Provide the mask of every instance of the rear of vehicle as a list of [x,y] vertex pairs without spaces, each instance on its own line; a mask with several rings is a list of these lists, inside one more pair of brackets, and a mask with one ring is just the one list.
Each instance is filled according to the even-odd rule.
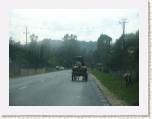
[[80,76],[82,76],[83,80],[87,81],[88,79],[87,67],[85,66],[83,58],[81,56],[77,56],[75,59],[75,64],[72,69],[72,81],[79,79]]

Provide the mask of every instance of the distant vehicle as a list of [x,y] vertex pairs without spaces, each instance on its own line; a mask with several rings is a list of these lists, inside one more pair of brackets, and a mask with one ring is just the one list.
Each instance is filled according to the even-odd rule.
[[59,70],[64,70],[64,68],[65,67],[61,66],[60,65]]
[[56,70],[64,70],[64,67],[62,66],[56,66]]
[[56,70],[59,70],[59,66],[56,66]]
[[78,80],[81,75],[83,79],[85,81],[89,80],[88,79],[88,77],[87,68],[84,63],[83,57],[82,56],[78,56],[76,57],[75,58],[75,64],[72,69],[72,81],[77,80]]

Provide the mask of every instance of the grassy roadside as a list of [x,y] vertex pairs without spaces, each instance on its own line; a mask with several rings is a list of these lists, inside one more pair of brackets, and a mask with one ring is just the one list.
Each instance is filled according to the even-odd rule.
[[94,75],[95,75],[98,80],[105,86],[113,93],[117,96],[117,98],[124,101],[129,105],[138,105],[139,99],[139,86],[137,82],[134,82],[133,85],[127,87],[126,88],[125,83],[126,82],[122,81],[121,77],[115,75],[111,75],[100,72],[98,70],[94,69],[90,69],[90,72]]

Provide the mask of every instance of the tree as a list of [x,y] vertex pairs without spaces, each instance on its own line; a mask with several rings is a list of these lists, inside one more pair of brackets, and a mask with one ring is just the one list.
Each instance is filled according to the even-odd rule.
[[77,40],[77,36],[72,34],[71,35],[67,34],[63,37],[63,41],[62,45],[60,49],[61,53],[60,51],[60,55],[62,58],[63,62],[65,66],[70,67],[72,66],[73,60],[74,57],[80,54],[80,48],[79,44]]
[[104,68],[107,68],[109,65],[110,54],[111,44],[112,38],[110,36],[103,34],[102,33],[98,39],[97,44],[97,50],[98,62],[101,62],[104,66]]
[[138,79],[139,71],[138,73],[139,67],[139,32],[137,31],[136,33],[132,33],[128,34],[125,35],[125,49],[123,49],[122,44],[122,37],[121,37],[118,39],[116,41],[113,45],[111,51],[112,51],[110,61],[111,59],[110,65],[111,69],[115,71],[124,71],[128,70],[134,72],[136,76],[136,79]]

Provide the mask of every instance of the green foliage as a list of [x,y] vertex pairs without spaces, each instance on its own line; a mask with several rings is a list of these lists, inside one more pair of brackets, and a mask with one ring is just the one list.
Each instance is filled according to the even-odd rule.
[[104,85],[112,92],[120,99],[125,101],[125,102],[129,104],[127,105],[138,105],[139,103],[139,87],[138,83],[133,83],[133,85],[128,87],[125,86],[125,82],[120,76],[116,75],[111,75],[103,73],[102,73],[99,71],[95,69],[92,69],[91,72],[92,73],[96,76],[99,81]]
[[112,38],[107,35],[103,34],[99,36],[101,37],[98,38],[97,45],[97,52],[96,50],[97,55],[95,55],[99,58],[97,58],[98,62],[102,63],[106,69],[108,67],[110,60],[111,45]]
[[98,38],[97,45],[97,49],[100,51],[105,52],[103,51],[109,49],[111,44],[110,44],[112,40],[112,38],[104,34],[100,35],[100,37]]
[[80,54],[80,49],[79,42],[77,40],[77,36],[76,36],[72,34],[71,35],[67,34],[66,34],[63,39],[63,42],[60,49],[60,53],[61,59],[62,59],[65,66],[70,67],[72,66],[73,62],[73,58],[78,55]]
[[[63,65],[66,67],[71,67],[73,62],[73,58],[78,55],[80,54],[80,48],[79,43],[76,36],[72,34],[71,35],[67,34],[65,35],[61,44],[60,47],[58,47],[52,46],[52,40],[50,39],[45,39],[41,41],[38,42],[38,36],[37,36],[34,34],[33,33],[30,37],[31,40],[32,41],[27,44],[20,44],[19,42],[15,42],[12,38],[10,38],[9,45],[9,53],[10,63],[14,66],[20,68],[39,68],[48,67],[53,68],[58,65]],[[57,42],[54,43],[57,44]]]
[[[137,33],[126,34],[125,37],[124,37],[121,36],[119,39],[117,39],[115,43],[111,44],[110,45],[111,38],[109,36],[105,35],[101,35],[98,40],[97,45],[97,50],[94,56],[95,58],[96,56],[97,61],[102,63],[105,69],[108,69],[110,71],[124,71],[128,70],[133,72],[137,75],[136,79],[138,78],[139,62],[139,32],[135,32]],[[123,43],[122,45],[123,38],[124,38],[125,42],[125,48],[123,48]]]
[[[53,68],[58,65],[61,65],[70,69],[72,65],[74,60],[74,57],[80,55],[84,57],[84,60],[87,65],[88,66],[92,67],[96,67],[96,63],[100,63],[104,66],[104,70],[116,72],[117,71],[124,71],[129,70],[133,72],[137,80],[138,79],[139,61],[139,32],[135,33],[127,34],[123,37],[122,36],[118,39],[117,39],[115,43],[111,43],[112,39],[109,35],[101,34],[97,40],[97,42],[93,42],[79,41],[77,40],[77,36],[72,34],[71,35],[67,34],[64,36],[62,41],[53,40],[46,38],[48,39],[43,39],[42,41],[38,41],[38,36],[34,34],[33,33],[30,37],[30,42],[27,43],[29,44],[20,44],[20,42],[15,42],[13,38],[10,38],[9,45],[9,55],[11,66],[13,66],[21,68],[42,68],[44,67]],[[125,38],[125,49],[123,49],[122,44],[122,39]]]

